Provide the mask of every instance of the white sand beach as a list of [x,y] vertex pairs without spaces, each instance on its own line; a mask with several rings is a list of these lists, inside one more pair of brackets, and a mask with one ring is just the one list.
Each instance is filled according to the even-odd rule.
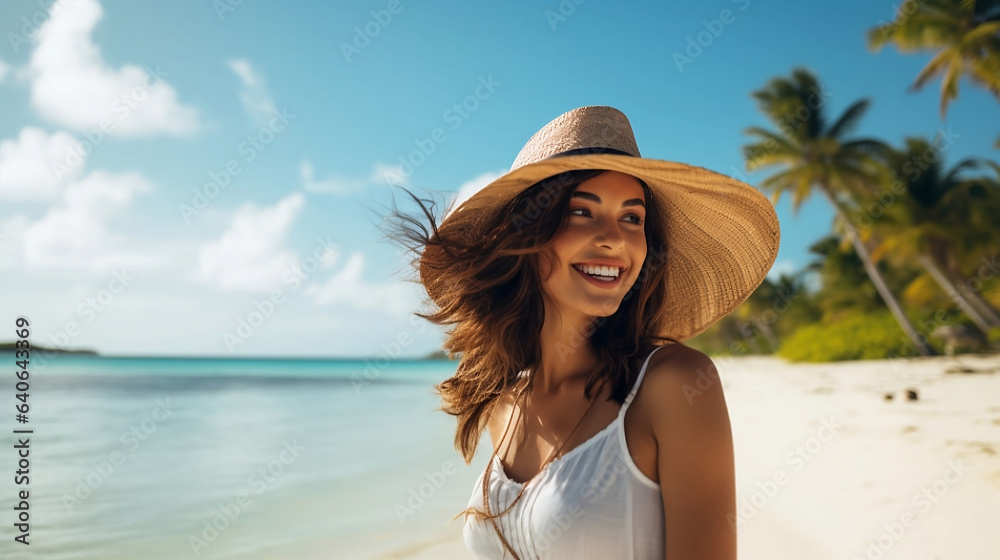
[[[970,356],[814,364],[789,364],[772,357],[715,358],[726,391],[736,447],[740,560],[810,559],[995,560],[1000,557],[1000,541],[994,532],[1000,524],[1000,356]],[[461,538],[461,524],[441,519],[442,532],[382,558],[436,560],[469,559]],[[906,391],[913,388],[918,399],[909,401]]]

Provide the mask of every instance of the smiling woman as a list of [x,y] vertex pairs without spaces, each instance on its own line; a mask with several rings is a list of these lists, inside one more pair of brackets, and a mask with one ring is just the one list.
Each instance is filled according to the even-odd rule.
[[[725,399],[712,360],[681,343],[712,325],[744,301],[763,280],[775,259],[780,232],[773,207],[763,194],[731,178],[694,166],[640,157],[627,117],[611,107],[583,107],[562,115],[537,132],[519,154],[510,172],[480,190],[436,225],[433,207],[407,191],[430,220],[431,233],[415,218],[394,210],[398,226],[389,236],[420,255],[413,262],[437,312],[418,315],[438,324],[453,324],[444,348],[462,357],[455,375],[435,386],[445,402],[442,410],[458,418],[455,445],[471,463],[484,428],[491,433],[493,453],[467,504],[463,539],[476,559],[527,558],[735,559],[736,551],[733,443]],[[689,401],[684,388],[696,382],[705,390]]]
[[[646,253],[644,186],[634,177],[617,172],[605,172],[581,183],[570,195],[570,207],[566,213],[565,224],[544,254],[544,264],[541,268],[542,287],[562,311],[563,316],[575,308],[585,315],[601,316],[604,309],[615,306],[636,281]],[[595,290],[579,282],[580,277],[602,290]],[[602,242],[619,250],[602,249],[594,244]],[[584,317],[570,317],[570,322],[575,324],[585,322]]]

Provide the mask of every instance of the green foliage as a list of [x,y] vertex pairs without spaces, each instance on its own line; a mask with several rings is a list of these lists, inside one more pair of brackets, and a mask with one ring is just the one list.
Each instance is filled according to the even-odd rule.
[[794,362],[817,362],[868,359],[889,359],[899,356],[909,356],[913,352],[909,350],[910,342],[888,310],[870,313],[857,313],[835,323],[806,325],[800,328],[790,337],[784,341],[777,355]]
[[[784,193],[792,197],[793,214],[812,194],[821,193],[836,210],[835,230],[809,248],[818,257],[797,274],[766,280],[741,306],[690,342],[708,353],[735,355],[773,353],[793,361],[829,361],[859,359],[883,359],[917,354],[915,345],[887,308],[901,294],[909,325],[925,339],[940,324],[971,324],[951,299],[949,284],[965,284],[994,307],[1000,306],[1000,276],[996,272],[996,247],[1000,245],[1000,233],[995,218],[1000,212],[1000,163],[983,158],[967,158],[946,169],[941,154],[951,142],[950,136],[938,134],[933,141],[909,136],[900,150],[876,138],[850,138],[871,103],[865,98],[856,101],[831,122],[818,77],[802,66],[787,76],[777,76],[751,95],[773,126],[771,130],[754,125],[744,130],[751,139],[743,148],[747,170],[774,169],[756,185],[777,204]],[[959,78],[965,77],[1000,98],[1000,0],[904,0],[892,22],[883,23],[868,31],[868,45],[873,51],[891,43],[904,52],[929,49],[935,54],[916,78],[914,90],[942,75],[941,118],[950,100],[957,98]],[[868,251],[859,251],[846,224],[853,224]],[[1000,347],[1000,329],[994,328],[986,335],[993,347]],[[944,341],[931,337],[925,344],[941,354]],[[934,319],[941,313],[952,316],[945,322]],[[808,274],[810,290],[802,289]]]
[[942,76],[940,114],[943,120],[949,102],[957,98],[960,78],[965,77],[1000,98],[1000,42],[996,39],[1000,28],[997,0],[905,0],[897,10],[895,21],[876,26],[868,31],[868,47],[876,52],[888,43],[894,44],[902,52],[931,51],[932,55],[929,61],[919,73],[911,89],[919,89],[938,76]]
[[991,328],[987,336],[987,339],[990,344],[993,345],[1000,343],[1000,327]]

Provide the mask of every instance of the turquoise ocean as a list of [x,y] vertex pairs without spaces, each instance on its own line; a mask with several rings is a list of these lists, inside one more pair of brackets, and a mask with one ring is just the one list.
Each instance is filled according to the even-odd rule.
[[[453,448],[455,419],[442,411],[433,385],[454,374],[457,361],[349,361],[269,359],[123,358],[59,355],[31,371],[29,424],[14,421],[14,376],[3,391],[9,412],[6,443],[0,457],[3,540],[0,559],[91,560],[142,559],[398,558],[431,542],[463,519],[449,520],[466,505],[474,482],[488,459],[488,435],[470,467]],[[29,546],[14,542],[18,490],[30,491]],[[28,486],[14,484],[18,457],[14,444],[30,436]],[[33,429],[31,434],[12,433],[21,428]]]

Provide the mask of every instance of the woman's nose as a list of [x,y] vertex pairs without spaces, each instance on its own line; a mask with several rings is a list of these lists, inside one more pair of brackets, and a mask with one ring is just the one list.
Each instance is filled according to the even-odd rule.
[[613,218],[604,218],[601,222],[595,236],[595,242],[613,248],[617,248],[623,246],[624,242],[624,237],[619,228],[618,222]]

